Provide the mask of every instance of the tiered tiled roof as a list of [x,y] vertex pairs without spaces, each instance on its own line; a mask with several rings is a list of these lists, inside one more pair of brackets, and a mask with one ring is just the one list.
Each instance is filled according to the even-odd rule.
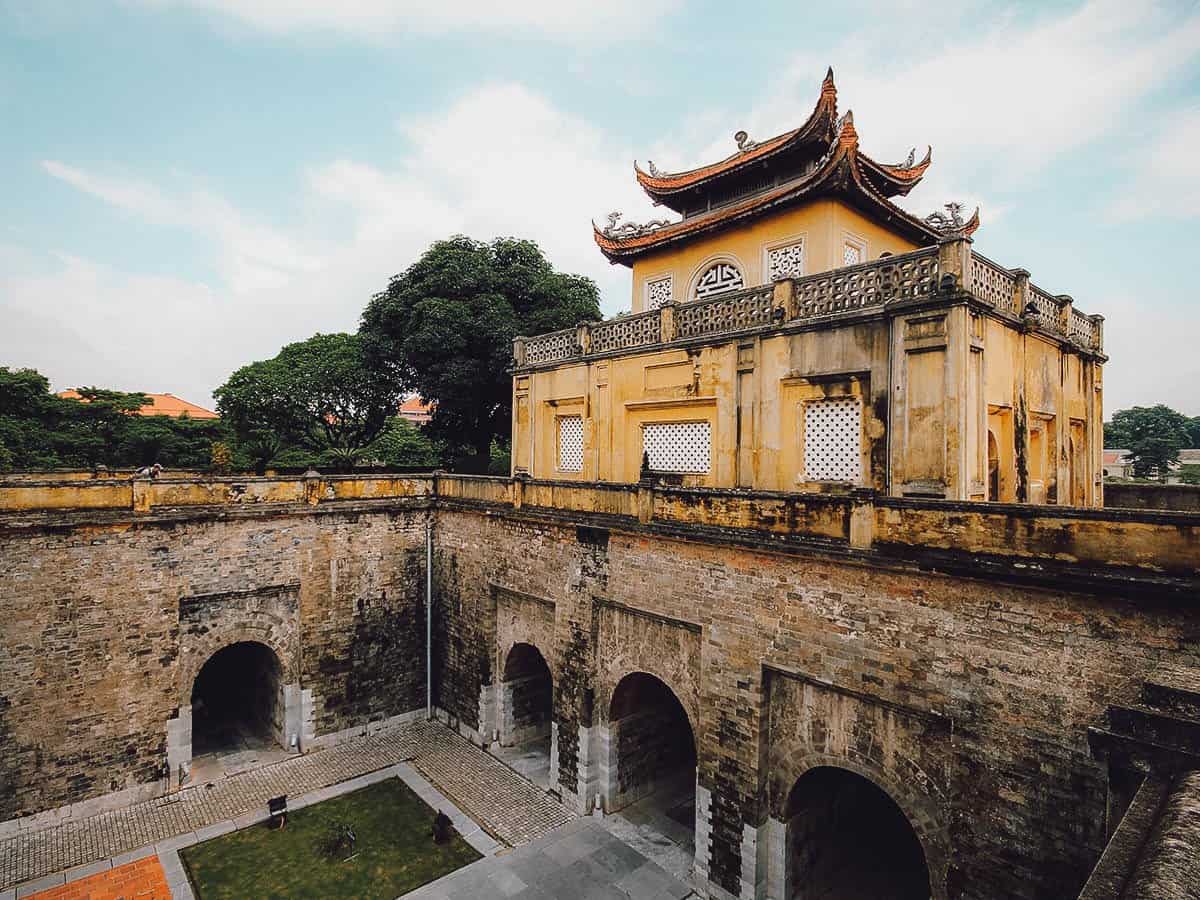
[[[918,163],[915,151],[903,163],[882,164],[862,153],[851,112],[838,119],[836,90],[831,69],[825,77],[817,103],[807,121],[800,127],[757,144],[740,131],[737,136],[740,151],[717,163],[680,173],[645,172],[634,164],[638,181],[654,201],[686,215],[681,221],[650,226],[614,225],[604,230],[594,226],[595,241],[610,261],[630,264],[635,257],[688,237],[716,230],[777,208],[827,196],[839,196],[874,219],[920,244],[932,243],[945,234],[944,228],[908,213],[889,201],[891,197],[907,195],[920,181],[931,162],[931,147]],[[736,185],[763,178],[763,171],[775,169],[770,184],[738,193]],[[978,226],[978,213],[956,229],[971,234]]]

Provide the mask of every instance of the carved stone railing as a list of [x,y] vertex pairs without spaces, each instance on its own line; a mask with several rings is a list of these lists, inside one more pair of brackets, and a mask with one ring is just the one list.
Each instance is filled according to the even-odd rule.
[[661,317],[660,312],[656,309],[643,313],[624,316],[588,325],[590,336],[590,352],[597,353],[615,350],[635,348],[659,343],[662,339]]
[[939,269],[937,247],[931,247],[795,279],[795,309],[791,319],[807,319],[840,312],[876,307],[892,301],[925,297],[933,293],[937,287]]
[[1100,336],[1099,317],[1090,316],[1072,308],[1068,321],[1067,337],[1071,341],[1087,348],[1100,349]]
[[679,305],[674,312],[676,337],[683,339],[707,335],[738,331],[772,323],[774,312],[774,285],[768,285],[745,290],[724,293],[710,299]]
[[578,328],[570,328],[523,339],[524,360],[518,358],[518,364],[528,364],[532,365],[572,358],[582,354],[582,348],[578,341]]
[[966,286],[973,295],[994,308],[1020,314],[1021,311],[1015,308],[1015,300],[1018,288],[1018,275],[993,262],[979,254],[973,252]]
[[1060,304],[1058,300],[1043,290],[1031,284],[1029,288],[1029,298],[1028,302],[1033,304],[1039,318],[1040,324],[1048,330],[1060,332],[1059,323]]
[[969,241],[958,240],[872,261],[680,304],[669,303],[657,309],[528,338],[520,337],[514,341],[514,356],[517,367],[551,364],[588,355],[622,351],[810,320],[827,316],[881,308],[892,302],[921,300],[937,293],[944,279],[962,287],[978,301],[1004,314],[1020,317],[1040,329],[1061,336],[1077,346],[1096,351],[1103,349],[1102,318],[1077,312],[1070,297],[1052,295],[1030,283],[1027,271],[1004,267],[969,249]]

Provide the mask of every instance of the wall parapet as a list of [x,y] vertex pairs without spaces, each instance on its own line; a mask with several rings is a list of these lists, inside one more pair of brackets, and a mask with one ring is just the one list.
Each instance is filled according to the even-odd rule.
[[1087,352],[1103,352],[1102,316],[1080,313],[1068,295],[1052,295],[1029,282],[1029,273],[1019,269],[1010,270],[969,249],[969,239],[961,238],[937,245],[840,268],[723,293],[701,300],[683,303],[668,303],[657,309],[529,337],[517,337],[514,343],[514,363],[517,368],[552,366],[593,355],[620,353],[705,338],[725,337],[823,319],[828,316],[884,310],[888,304],[925,300],[944,289],[943,278],[953,276],[953,289],[966,292],[980,304],[1035,327]]
[[1200,513],[1006,504],[881,496],[868,489],[842,493],[779,493],[738,489],[677,487],[644,481],[633,485],[435,473],[413,476],[270,478],[141,479],[130,482],[30,482],[0,485],[0,524],[20,523],[28,513],[42,513],[29,525],[77,524],[93,514],[110,513],[130,519],[165,510],[181,513],[240,508],[307,508],[419,499],[452,506],[544,513],[602,527],[653,529],[702,540],[736,541],[764,547],[804,547],[934,568],[959,567],[991,576],[1036,580],[1052,576],[1058,583],[1137,582],[1153,588],[1197,590],[1200,585]]

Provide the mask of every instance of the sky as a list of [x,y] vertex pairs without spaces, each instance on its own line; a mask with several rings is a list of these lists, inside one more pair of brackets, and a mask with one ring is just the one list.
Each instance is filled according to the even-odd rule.
[[922,216],[953,200],[983,209],[974,248],[1009,268],[1026,268],[1040,288],[1073,296],[1077,309],[1106,316],[1106,411],[1161,402],[1200,416],[1200,294],[1190,261],[1200,250],[1200,0],[1013,4],[972,0],[810,3],[703,0],[0,0],[0,365],[37,368],[59,389],[84,385],[173,393],[205,406],[232,370],[318,332],[354,330],[365,303],[437,239],[454,235],[532,237],[557,268],[595,278],[606,316],[630,307],[630,271],[607,263],[593,243],[590,223],[617,209],[636,221],[661,217],[633,181],[634,159],[677,171],[726,157],[740,128],[759,140],[795,126],[810,113],[827,66],[834,68],[841,110],[852,109],[864,151],[885,162],[932,144],[934,164],[904,205]]

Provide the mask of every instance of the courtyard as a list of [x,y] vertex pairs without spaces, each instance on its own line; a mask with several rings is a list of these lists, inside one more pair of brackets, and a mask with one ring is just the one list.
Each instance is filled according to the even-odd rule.
[[[294,756],[193,785],[169,797],[24,832],[0,841],[0,899],[88,897],[141,885],[149,897],[195,898],[242,897],[398,897],[450,900],[480,896],[481,885],[489,885],[486,896],[522,896],[530,900],[569,895],[657,900],[692,896],[692,888],[652,857],[654,842],[623,830],[616,816],[602,821],[575,817],[537,785],[439,723],[418,719],[302,756]],[[332,823],[353,822],[358,838],[356,857],[347,861],[327,863],[316,852]],[[289,821],[283,832],[266,829],[267,799],[289,793]],[[447,846],[430,851],[431,810],[445,811],[455,834]]]

